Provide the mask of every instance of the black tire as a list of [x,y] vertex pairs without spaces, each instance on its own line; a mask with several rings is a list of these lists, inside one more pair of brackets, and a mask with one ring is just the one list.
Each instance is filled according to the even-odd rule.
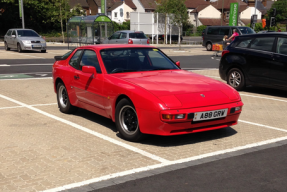
[[46,53],[46,50],[41,50],[41,53]]
[[11,49],[9,48],[7,43],[5,41],[5,50],[8,51]]
[[207,43],[206,46],[207,51],[212,51],[212,43]]
[[57,84],[57,98],[58,106],[61,112],[68,114],[74,113],[78,108],[74,106],[70,103],[67,90],[65,86],[65,85],[61,82]]
[[22,49],[19,43],[17,45],[17,50],[20,54],[22,51]]
[[245,87],[245,79],[244,75],[240,69],[236,68],[231,68],[233,69],[229,70],[227,77],[227,83],[231,86],[238,91],[243,90]]
[[116,126],[121,136],[126,140],[135,142],[144,139],[146,135],[142,133],[141,132],[139,126],[137,114],[135,109],[132,103],[128,99],[124,98],[117,104],[116,109],[115,117],[116,121]]

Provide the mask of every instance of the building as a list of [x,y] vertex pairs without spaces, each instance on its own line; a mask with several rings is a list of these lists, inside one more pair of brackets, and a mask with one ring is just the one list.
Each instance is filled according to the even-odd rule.
[[107,15],[112,19],[110,20],[114,21],[118,23],[121,23],[125,21],[130,20],[130,13],[135,11],[137,8],[131,0],[124,0],[126,1],[122,1],[116,2],[113,4],[113,6],[108,9],[107,10]]

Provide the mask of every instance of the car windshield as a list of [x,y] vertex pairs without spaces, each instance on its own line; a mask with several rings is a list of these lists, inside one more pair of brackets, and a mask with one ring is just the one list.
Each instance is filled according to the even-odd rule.
[[21,37],[39,37],[39,35],[35,32],[31,30],[17,30],[18,36]]
[[101,51],[101,56],[103,60],[106,69],[109,74],[115,73],[130,72],[144,71],[165,70],[174,70],[179,69],[173,62],[160,51],[158,49],[148,48],[124,48],[122,49],[106,49]]
[[248,27],[238,27],[242,34],[255,34],[255,31],[252,29]]

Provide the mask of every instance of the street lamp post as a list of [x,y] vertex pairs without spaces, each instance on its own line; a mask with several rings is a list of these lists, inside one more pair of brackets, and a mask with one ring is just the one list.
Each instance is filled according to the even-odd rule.
[[224,1],[224,0],[222,2],[222,8],[221,21],[221,25],[222,27],[222,22],[224,17],[223,13]]
[[20,0],[21,4],[21,8],[22,18],[22,28],[25,29],[24,16],[24,11],[23,4],[23,0]]

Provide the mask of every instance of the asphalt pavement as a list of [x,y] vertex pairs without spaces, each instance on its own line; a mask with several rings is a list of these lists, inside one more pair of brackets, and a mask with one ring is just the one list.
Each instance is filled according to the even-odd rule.
[[161,192],[209,192],[213,191],[218,192],[286,192],[287,190],[286,178],[287,174],[287,167],[285,166],[287,163],[287,145],[283,145],[278,147],[274,147],[267,149],[219,160],[192,166],[185,168],[156,175],[134,180],[93,191],[94,192],[110,192],[114,191],[121,192],[131,191],[144,192],[152,191]]

